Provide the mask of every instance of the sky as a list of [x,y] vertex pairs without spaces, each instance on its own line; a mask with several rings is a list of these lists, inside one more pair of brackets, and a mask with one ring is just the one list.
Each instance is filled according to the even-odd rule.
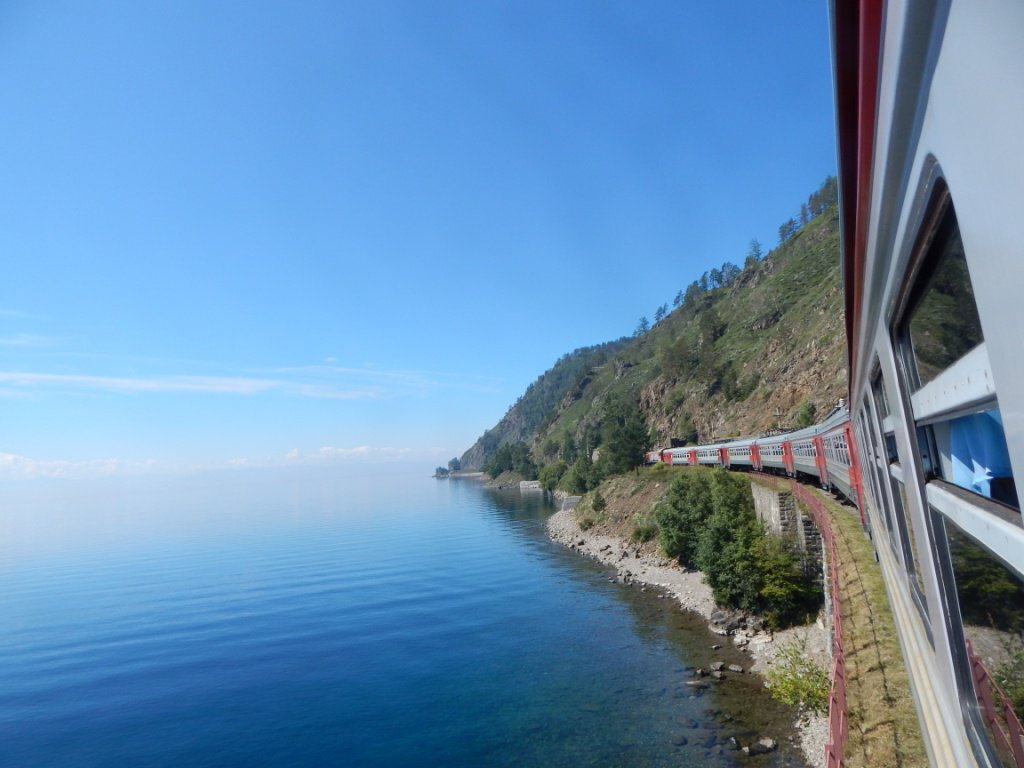
[[807,0],[778,5],[759,3],[551,1],[417,2],[88,2],[7,0],[0,13],[0,479],[188,472],[227,468],[417,462],[431,469],[466,450],[564,352],[627,335],[708,268],[744,260],[751,238],[775,246],[779,227],[836,166],[826,2]]

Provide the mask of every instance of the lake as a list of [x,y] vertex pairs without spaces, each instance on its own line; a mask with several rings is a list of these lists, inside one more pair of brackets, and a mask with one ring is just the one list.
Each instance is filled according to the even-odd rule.
[[[785,722],[791,715],[770,702],[753,678],[727,680],[719,690],[695,691],[686,686],[690,670],[722,656],[709,648],[719,638],[654,592],[614,582],[612,571],[547,540],[543,524],[553,509],[540,493],[493,492],[472,481],[441,481],[400,470],[336,477],[319,470],[55,483],[44,492],[26,485],[6,498],[0,538],[0,766],[653,766],[804,765]],[[747,739],[769,734],[782,744],[778,753],[753,759],[730,751],[723,743],[732,734]]]

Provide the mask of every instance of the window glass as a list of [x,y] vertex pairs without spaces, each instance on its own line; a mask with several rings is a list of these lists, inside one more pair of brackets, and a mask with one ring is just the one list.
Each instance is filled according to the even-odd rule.
[[[962,636],[958,661],[962,692],[975,719],[982,723],[988,739],[1002,759],[1004,765],[1015,765],[1006,746],[1013,730],[1020,732],[1019,720],[1024,716],[1024,613],[1024,585],[1018,576],[988,551],[946,519],[944,525],[956,600],[962,623]],[[1007,704],[1016,715],[1007,714]]]
[[911,310],[905,324],[909,347],[904,350],[912,388],[923,386],[973,348],[984,341],[960,233],[951,206],[945,216],[933,245],[931,271],[917,301]]
[[891,547],[895,550],[897,541],[894,531],[891,510],[885,498],[881,483],[882,471],[879,466],[880,453],[878,445],[877,431],[874,427],[873,420],[873,412],[866,401],[862,414],[863,424],[862,433],[867,435],[869,452],[867,476],[870,480],[873,490],[873,494],[882,513]]
[[901,523],[901,532],[903,540],[903,551],[906,568],[912,579],[913,592],[923,615],[927,618],[928,608],[925,592],[923,576],[920,569],[917,542],[915,535],[915,524],[908,510],[905,488],[903,484],[890,476],[894,504],[896,508],[896,512]]
[[896,445],[895,434],[891,432],[884,435],[886,454],[886,458],[889,463],[894,463],[898,462],[898,455]]
[[[907,309],[899,323],[896,340],[906,381],[900,383],[916,390],[950,369],[961,358],[984,341],[964,248],[953,207],[947,198],[937,226],[925,253],[916,283],[911,287]],[[1003,424],[997,401],[993,398],[986,411],[973,413],[967,411],[971,403],[962,403],[960,412],[955,417],[933,420],[928,425],[916,424],[917,444],[922,472],[926,482],[937,477],[985,497],[1019,509],[1019,503],[1011,468]],[[886,446],[890,461],[896,460],[890,440],[886,435]],[[958,381],[953,380],[943,390],[956,393]],[[879,376],[873,385],[877,399],[882,382]],[[947,412],[954,414],[957,404],[954,400]],[[959,376],[954,367],[948,377]]]
[[882,381],[881,376],[877,375],[872,385],[875,402],[875,406],[878,412],[880,419],[883,419],[890,414],[889,406]]

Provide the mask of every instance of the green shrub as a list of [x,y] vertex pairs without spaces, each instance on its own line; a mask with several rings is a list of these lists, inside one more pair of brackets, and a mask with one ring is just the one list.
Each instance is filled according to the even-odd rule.
[[830,683],[827,670],[807,656],[806,637],[802,639],[780,645],[775,661],[768,671],[766,684],[773,698],[786,704],[797,707],[803,716],[814,713],[823,714],[827,711]]
[[535,480],[538,476],[537,468],[530,455],[529,447],[523,442],[509,443],[500,446],[487,460],[483,466],[483,470],[492,477],[496,477],[507,470],[519,473],[529,480]]
[[580,455],[572,466],[568,469],[559,482],[560,487],[573,494],[583,494],[596,487],[601,482],[601,474],[599,468],[585,455]]
[[694,567],[697,543],[705,522],[711,513],[710,485],[708,473],[702,471],[682,470],[673,481],[663,502],[656,506],[654,513],[659,529],[659,543],[666,556],[679,560],[685,566]]
[[630,539],[633,543],[640,543],[654,540],[658,536],[659,528],[655,516],[654,510],[647,510],[649,511],[639,513],[634,517],[633,528]]
[[797,417],[796,427],[801,428],[810,426],[815,423],[816,411],[816,406],[809,401],[805,400],[800,407]]
[[559,460],[546,465],[540,470],[539,476],[539,480],[543,489],[549,491],[553,491],[557,486],[559,482],[568,470],[568,466],[565,461]]
[[775,535],[763,535],[756,544],[754,550],[760,573],[759,604],[769,627],[777,629],[796,624],[806,623],[816,615],[823,599],[820,581],[805,574],[801,555],[792,542]]

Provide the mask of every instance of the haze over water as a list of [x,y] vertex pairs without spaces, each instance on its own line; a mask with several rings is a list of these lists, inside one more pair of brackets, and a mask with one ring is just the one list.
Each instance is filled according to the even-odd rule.
[[[493,492],[467,481],[438,482],[417,473],[337,478],[319,471],[260,477],[253,473],[68,485],[44,501],[26,496],[7,500],[0,537],[0,766],[570,766],[799,765],[774,708],[750,680],[733,679],[717,692],[696,693],[685,685],[689,669],[720,657],[709,649],[715,637],[651,592],[610,582],[610,571],[548,541],[543,526],[552,509],[540,496]],[[778,738],[784,748],[772,756],[752,760],[721,749],[726,736]]]

